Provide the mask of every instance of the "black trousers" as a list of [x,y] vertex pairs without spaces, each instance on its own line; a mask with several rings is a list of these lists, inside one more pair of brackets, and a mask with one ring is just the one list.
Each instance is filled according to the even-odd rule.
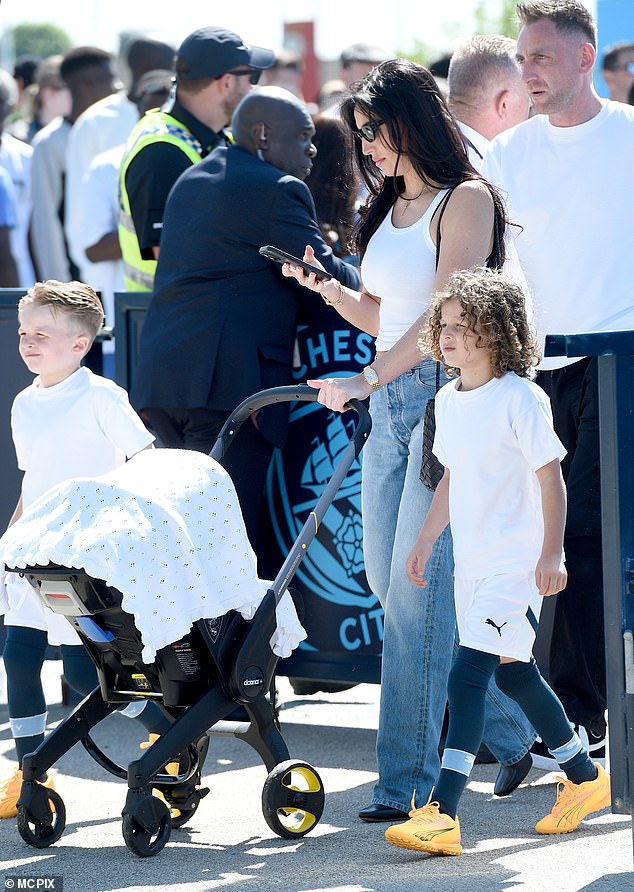
[[[236,490],[248,537],[254,550],[258,554],[262,528],[265,499],[266,477],[272,454],[273,447],[258,430],[251,419],[247,419],[240,429],[223,459],[222,464],[231,477]],[[169,448],[189,449],[209,454],[223,425],[229,416],[229,412],[204,408],[182,409],[147,408],[140,413],[147,425],[160,441],[159,445]]]
[[568,506],[564,543],[568,580],[565,590],[557,595],[549,660],[549,681],[562,702],[569,718],[573,723],[591,727],[596,733],[605,729],[603,715],[607,705],[604,625],[598,397],[598,364],[596,358],[586,358],[560,369],[539,373],[536,381],[550,396],[556,432],[568,452],[561,467],[567,488]]

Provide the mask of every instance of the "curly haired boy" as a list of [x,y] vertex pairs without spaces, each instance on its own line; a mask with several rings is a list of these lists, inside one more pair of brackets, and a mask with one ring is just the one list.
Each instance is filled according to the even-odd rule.
[[593,763],[553,691],[542,678],[532,654],[542,598],[563,590],[567,579],[562,547],[567,498],[559,464],[566,452],[554,431],[548,396],[529,379],[540,355],[526,316],[524,295],[518,283],[502,273],[479,268],[453,273],[444,292],[435,295],[420,345],[456,376],[436,394],[436,432],[433,450],[445,470],[406,566],[408,578],[423,590],[427,583],[423,574],[434,542],[450,521],[454,545],[456,610],[460,643],[448,682],[450,722],[438,780],[428,804],[411,812],[409,821],[389,827],[385,838],[396,846],[440,854],[462,854],[457,806],[470,774],[483,735],[485,692],[493,672],[499,688],[518,703],[562,769],[556,804],[534,827],[540,835],[572,832],[586,815],[610,805],[610,780],[599,764]]

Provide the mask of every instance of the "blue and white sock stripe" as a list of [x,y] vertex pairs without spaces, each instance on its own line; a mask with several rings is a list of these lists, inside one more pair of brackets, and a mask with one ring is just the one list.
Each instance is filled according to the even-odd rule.
[[451,770],[464,775],[468,777],[472,770],[475,760],[475,755],[461,750],[445,748],[442,758],[441,769]]
[[580,753],[583,749],[583,744],[577,733],[573,731],[573,734],[570,740],[561,746],[554,750],[548,750],[551,754],[560,765],[570,760]]
[[44,734],[46,728],[47,718],[47,712],[39,715],[13,718],[9,719],[13,738],[22,738],[35,736]]

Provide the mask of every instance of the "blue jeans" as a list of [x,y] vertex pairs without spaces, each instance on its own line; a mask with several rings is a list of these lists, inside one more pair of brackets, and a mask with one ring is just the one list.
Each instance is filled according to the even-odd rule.
[[[362,499],[365,567],[370,587],[378,597],[385,611],[379,726],[377,737],[377,765],[379,777],[373,792],[373,802],[408,811],[415,790],[415,806],[425,805],[440,770],[438,747],[447,696],[447,678],[452,661],[455,630],[452,545],[448,528],[437,541],[426,569],[427,587],[421,591],[407,580],[404,566],[434,495],[419,481],[424,407],[435,391],[435,363],[428,359],[372,394],[370,404],[373,428],[363,452]],[[503,744],[505,760],[510,764],[524,756],[536,734],[531,730],[526,738],[518,739],[515,726],[523,718],[515,706],[516,723],[509,725],[505,714],[499,723],[507,739]],[[499,733],[496,737],[497,755],[501,755]]]

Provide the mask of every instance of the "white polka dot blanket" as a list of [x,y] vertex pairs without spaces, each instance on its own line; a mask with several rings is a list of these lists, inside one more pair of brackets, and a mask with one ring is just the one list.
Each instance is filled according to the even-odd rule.
[[[146,664],[153,661],[156,651],[186,634],[194,621],[204,617],[216,617],[234,609],[250,620],[270,585],[257,577],[255,555],[248,540],[233,483],[222,467],[207,455],[189,450],[155,449],[141,451],[117,470],[96,478],[74,478],[42,495],[0,539],[0,565],[16,568],[52,563],[82,569],[122,592],[122,609],[133,615],[144,644],[142,656]],[[306,635],[287,592],[277,607],[277,630],[271,645],[276,655],[286,658]]]

